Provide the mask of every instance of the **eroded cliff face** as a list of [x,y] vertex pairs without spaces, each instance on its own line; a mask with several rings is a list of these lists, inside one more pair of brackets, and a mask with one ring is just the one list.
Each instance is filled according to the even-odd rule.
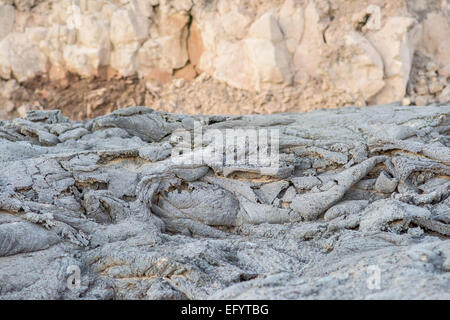
[[[30,89],[37,86],[23,85],[31,81],[67,86],[68,72],[83,78],[101,77],[106,79],[136,77],[144,88],[138,99],[167,108],[168,100],[155,95],[154,88],[175,78],[193,80],[201,73],[229,86],[251,92],[271,92],[277,95],[289,88],[296,102],[285,106],[289,110],[309,110],[314,108],[387,103],[404,99],[403,104],[423,105],[448,102],[450,94],[447,80],[450,71],[450,5],[445,1],[424,1],[420,0],[398,1],[370,0],[355,1],[295,0],[247,1],[233,0],[179,0],[169,1],[147,0],[123,0],[25,1],[1,0],[0,5],[0,89],[3,109],[10,112],[24,105],[46,108],[51,99]],[[230,105],[223,104],[221,112],[248,113],[232,104],[253,104],[240,102],[232,96]],[[259,109],[255,106],[250,112],[278,112],[276,105]],[[207,97],[201,96],[199,111],[209,112]],[[191,110],[170,110],[181,112],[199,112],[191,106]],[[220,85],[216,85],[214,91],[220,91]]]
[[[315,111],[302,114],[233,116],[192,116],[155,111],[142,107],[124,109],[87,121],[70,121],[58,111],[30,111],[26,117],[0,123],[0,299],[223,299],[450,299],[450,180],[449,126],[450,106],[406,107],[379,106]],[[279,154],[270,164],[250,160],[264,145]],[[243,159],[229,151],[246,143],[236,144],[228,138],[229,130],[249,141]],[[260,132],[278,132],[278,138],[263,145]],[[220,160],[208,156],[212,150],[219,150]],[[258,133],[258,148],[251,147],[257,138]]]

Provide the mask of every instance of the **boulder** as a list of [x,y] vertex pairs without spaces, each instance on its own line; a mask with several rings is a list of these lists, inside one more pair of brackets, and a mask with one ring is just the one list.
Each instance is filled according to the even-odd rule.
[[110,36],[113,47],[113,51],[111,54],[111,66],[124,76],[128,76],[134,74],[137,70],[137,52],[141,43],[143,43],[148,36],[148,20],[138,17],[132,10],[120,9],[113,12],[111,19]]
[[249,38],[267,40],[273,42],[279,42],[283,40],[283,34],[281,30],[276,17],[273,12],[268,12],[263,15],[252,24],[249,29],[247,37]]
[[279,84],[283,83],[290,84],[292,83],[293,75],[290,56],[286,48],[283,43],[275,43],[271,41],[262,39],[246,39],[245,42],[247,54],[255,73],[255,78],[254,88],[258,90],[268,84]]
[[139,57],[140,73],[144,73],[149,68],[158,68],[171,74],[174,69],[178,69],[184,66],[188,60],[188,56],[186,42],[187,32],[180,37],[179,35],[171,36],[166,36],[155,39],[149,39],[142,47],[139,51]]
[[[254,86],[258,80],[252,67],[252,62],[247,54],[247,50],[240,42],[236,43],[224,41],[218,46],[218,54],[214,61],[215,68],[214,77],[219,80],[227,83],[232,86],[240,88],[254,89]],[[204,61],[204,56],[202,56],[202,61]]]
[[327,70],[327,74],[334,85],[338,88],[347,92],[357,99],[360,98],[367,101],[380,91],[385,86],[384,77],[384,66],[382,58],[378,52],[366,38],[357,32],[348,33],[344,38],[344,44],[341,50],[337,51],[339,58],[331,59],[331,64]]

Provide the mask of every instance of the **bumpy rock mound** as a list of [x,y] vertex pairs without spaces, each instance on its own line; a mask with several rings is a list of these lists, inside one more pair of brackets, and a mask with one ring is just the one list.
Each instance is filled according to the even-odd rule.
[[[158,112],[142,107],[124,109],[89,121],[71,122],[57,111],[29,112],[26,118],[0,122],[0,298],[100,299],[319,298],[450,298],[450,224],[449,194],[450,190],[449,107],[410,107],[380,106],[369,108],[349,108],[298,114],[239,116],[189,116]],[[228,150],[223,162],[203,157],[201,162],[174,161],[174,151],[181,144],[172,137],[188,133],[194,138],[185,141],[184,148],[197,146],[183,155],[195,158],[213,145],[212,139],[203,139],[199,144],[197,138],[209,130],[216,136],[226,136],[229,128],[248,135],[249,157],[256,150],[251,148],[251,131],[268,129],[279,134],[279,140],[270,140],[272,151],[278,144],[277,166],[271,170],[250,162],[230,162]],[[78,267],[81,285],[69,286],[67,280]]]

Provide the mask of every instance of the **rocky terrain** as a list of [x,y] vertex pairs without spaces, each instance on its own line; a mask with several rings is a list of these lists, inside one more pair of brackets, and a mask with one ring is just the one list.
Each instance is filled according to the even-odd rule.
[[[356,107],[274,115],[214,116],[192,116],[156,111],[143,107],[126,108],[87,121],[71,121],[58,111],[29,111],[25,117],[0,122],[0,299],[359,299],[450,299],[450,127],[448,106],[421,107],[385,105],[376,107]],[[278,139],[270,140],[270,157],[279,149],[276,165],[268,168],[250,161],[252,155],[261,151],[261,140],[253,148],[251,130],[269,130],[278,134]],[[228,130],[248,133],[246,161],[234,161],[235,151],[217,149],[216,139],[210,137],[228,136]],[[209,156],[207,150],[219,150],[223,162]],[[188,140],[177,139],[187,134]]]
[[450,3],[446,0],[71,0],[0,0],[0,299],[450,299]]
[[450,37],[450,6],[447,0],[361,0],[357,1],[337,0],[57,0],[0,0],[0,120],[19,116],[24,117],[27,111],[58,109],[73,119],[93,118],[121,108],[138,105],[152,106],[158,110],[177,113],[228,114],[273,113],[291,111],[304,111],[353,105],[359,106],[400,102],[404,105],[441,105],[450,102]]

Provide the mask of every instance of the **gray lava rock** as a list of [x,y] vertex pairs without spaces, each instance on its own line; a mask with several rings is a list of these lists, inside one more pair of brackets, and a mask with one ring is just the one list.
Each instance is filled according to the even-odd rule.
[[[450,106],[402,107],[388,105],[375,107],[320,110],[302,114],[254,115],[235,117],[216,116],[202,122],[202,132],[194,126],[197,116],[176,115],[140,107],[118,110],[109,115],[82,122],[72,122],[56,111],[32,111],[26,118],[0,122],[0,299],[415,299],[450,299],[450,220],[449,216],[450,174]],[[223,137],[232,129],[240,129],[240,135],[252,134],[256,130],[274,130],[279,133],[279,141],[251,149],[248,156],[276,147],[276,162],[270,167],[248,160],[233,164],[234,154],[219,157],[238,146],[217,149],[214,138]],[[178,146],[173,136],[181,132],[189,137],[182,145],[193,149],[183,154],[184,162],[174,161],[173,152]],[[209,138],[197,144],[198,133],[210,131]]]

